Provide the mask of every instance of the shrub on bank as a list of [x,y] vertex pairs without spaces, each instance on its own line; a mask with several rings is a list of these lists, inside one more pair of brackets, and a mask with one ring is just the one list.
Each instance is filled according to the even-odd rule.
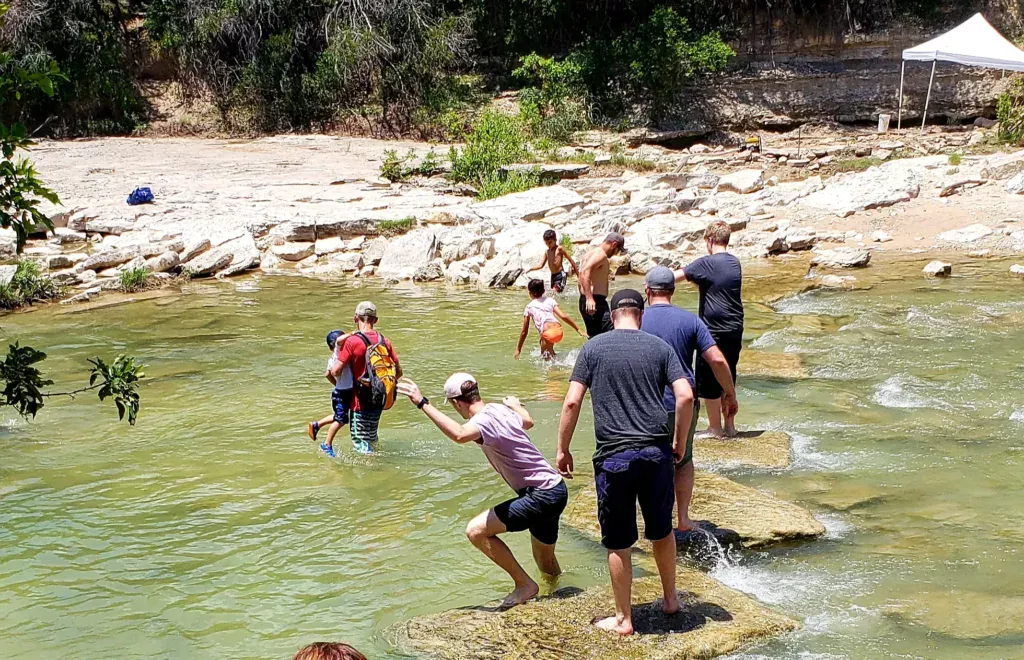
[[41,273],[38,265],[34,261],[24,260],[17,263],[17,270],[9,283],[5,285],[0,285],[0,309],[13,309],[34,303],[55,300],[63,296],[65,287]]
[[147,288],[151,281],[149,268],[143,267],[131,268],[122,270],[119,275],[119,287],[121,291],[128,293],[141,291]]

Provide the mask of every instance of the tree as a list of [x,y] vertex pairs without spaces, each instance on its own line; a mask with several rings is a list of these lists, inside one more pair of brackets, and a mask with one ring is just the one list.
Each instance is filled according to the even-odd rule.
[[[40,204],[44,200],[56,205],[60,203],[57,194],[40,180],[31,162],[27,158],[16,157],[19,151],[25,151],[35,144],[21,120],[10,122],[0,118],[0,152],[3,158],[0,162],[0,227],[13,229],[16,234],[18,254],[22,251],[28,235],[38,227],[53,228],[52,221],[38,209]],[[4,111],[3,117],[17,112],[24,95],[37,90],[48,96],[53,96],[55,81],[65,79],[52,60],[33,72],[15,63],[10,52],[4,51],[0,53],[0,110]],[[7,5],[0,5],[0,22],[4,21],[8,10]]]

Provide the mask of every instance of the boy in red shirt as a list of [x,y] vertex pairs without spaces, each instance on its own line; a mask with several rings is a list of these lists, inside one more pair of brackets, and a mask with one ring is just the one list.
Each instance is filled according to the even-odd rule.
[[[383,410],[370,408],[362,395],[365,388],[361,382],[366,370],[366,356],[367,348],[380,341],[380,334],[373,328],[378,321],[377,310],[373,302],[365,301],[356,306],[354,320],[358,329],[343,342],[339,342],[336,349],[336,361],[330,372],[337,378],[346,366],[350,367],[354,383],[354,390],[350,428],[354,451],[365,454],[375,453],[375,444],[378,439],[378,426]],[[384,338],[383,342],[395,363],[398,378],[402,377],[402,369],[397,355],[388,339]]]

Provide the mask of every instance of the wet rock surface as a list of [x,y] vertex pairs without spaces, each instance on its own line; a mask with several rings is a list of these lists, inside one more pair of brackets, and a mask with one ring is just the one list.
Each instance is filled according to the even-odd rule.
[[746,466],[770,469],[781,469],[789,466],[791,462],[791,452],[792,438],[782,431],[740,431],[736,437],[720,438],[705,434],[696,436],[694,440],[694,459],[698,465],[712,464],[730,466]]
[[771,352],[754,349],[744,349],[740,354],[740,358],[737,368],[738,377],[745,377],[782,380],[797,380],[809,378],[810,374],[801,356],[796,353],[787,353]]
[[568,588],[504,612],[496,611],[497,602],[488,606],[463,608],[416,618],[392,630],[392,639],[400,650],[422,657],[442,659],[508,659],[615,658],[656,659],[709,658],[732,652],[754,641],[794,630],[799,626],[797,622],[718,582],[693,569],[680,569],[676,582],[684,608],[675,615],[664,615],[657,600],[662,596],[658,577],[639,578],[633,581],[633,614],[635,634],[626,639],[593,627],[592,620],[612,614],[612,597],[608,585],[587,590]]

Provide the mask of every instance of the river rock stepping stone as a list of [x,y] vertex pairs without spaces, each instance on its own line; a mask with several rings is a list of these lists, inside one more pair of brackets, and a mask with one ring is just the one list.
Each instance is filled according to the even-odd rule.
[[660,609],[661,588],[657,577],[640,578],[633,581],[633,618],[636,634],[626,639],[595,628],[590,622],[613,613],[612,596],[608,585],[585,590],[569,587],[558,590],[551,595],[505,611],[497,610],[498,601],[486,606],[467,607],[413,619],[393,629],[391,639],[402,651],[421,657],[441,659],[507,659],[560,660],[564,658],[621,658],[658,660],[674,658],[708,658],[730,653],[754,641],[797,630],[799,623],[693,569],[679,569],[676,582],[683,601],[682,612],[665,616]]
[[779,431],[757,431],[741,431],[736,437],[720,438],[709,435],[698,435],[694,440],[694,457],[698,464],[736,465],[772,469],[787,468],[791,462],[791,437],[786,433]]
[[[720,475],[699,471],[695,474],[695,487],[689,515],[694,520],[706,520],[723,529],[735,532],[743,546],[750,548],[762,548],[778,543],[812,539],[825,534],[825,528],[809,511],[756,489],[745,486]],[[564,524],[577,530],[589,539],[600,540],[595,488],[591,485],[583,488],[569,504],[562,517]],[[651,549],[651,544],[641,536],[637,547],[648,553]],[[642,531],[643,525],[638,507],[638,523]]]
[[801,357],[798,353],[781,353],[762,351],[754,349],[743,350],[737,367],[739,377],[749,377],[782,380],[799,380],[811,377]]
[[1016,595],[1003,595],[957,590],[921,591],[911,598],[890,604],[884,610],[890,618],[927,628],[943,635],[964,640],[1019,640],[1024,634],[1024,597]]

